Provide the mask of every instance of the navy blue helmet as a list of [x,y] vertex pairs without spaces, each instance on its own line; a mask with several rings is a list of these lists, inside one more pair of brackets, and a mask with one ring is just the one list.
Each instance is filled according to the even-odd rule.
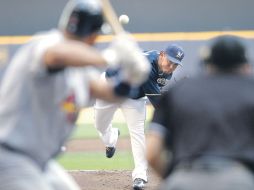
[[60,29],[67,32],[79,37],[84,37],[99,31],[104,21],[103,20],[102,8],[100,2],[96,0],[70,0],[65,7],[60,19],[59,26]]

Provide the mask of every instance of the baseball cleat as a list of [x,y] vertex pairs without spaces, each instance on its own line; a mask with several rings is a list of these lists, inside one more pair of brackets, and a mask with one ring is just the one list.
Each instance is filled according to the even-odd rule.
[[106,147],[106,157],[109,158],[113,157],[114,154],[116,149],[115,147]]
[[136,178],[133,183],[133,190],[144,190],[146,181],[140,178]]
[[[106,147],[106,157],[109,158],[113,157],[114,153],[115,153],[116,147],[115,146],[113,147]],[[120,133],[119,129],[115,129],[117,130],[116,133],[117,131],[116,141],[117,143],[118,138],[120,134]]]

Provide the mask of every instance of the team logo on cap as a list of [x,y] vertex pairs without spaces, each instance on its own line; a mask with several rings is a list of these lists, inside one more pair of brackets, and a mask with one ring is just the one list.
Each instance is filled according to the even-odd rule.
[[184,53],[180,51],[178,51],[176,57],[180,59],[182,59],[182,57]]

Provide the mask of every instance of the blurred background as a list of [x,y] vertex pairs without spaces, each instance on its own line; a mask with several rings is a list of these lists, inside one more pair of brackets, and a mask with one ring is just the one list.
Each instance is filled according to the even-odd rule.
[[[118,15],[125,14],[129,16],[130,20],[128,24],[124,26],[126,30],[134,34],[142,49],[147,50],[164,50],[169,43],[176,43],[182,46],[185,51],[185,57],[183,62],[183,66],[176,70],[174,74],[176,81],[184,77],[194,75],[200,72],[199,54],[199,50],[210,38],[222,33],[226,33],[235,34],[246,38],[246,44],[249,51],[250,61],[253,62],[254,58],[254,13],[253,9],[254,5],[254,0],[150,0],[110,0]],[[0,79],[10,59],[19,46],[26,42],[34,33],[57,27],[58,20],[62,10],[67,0],[1,0],[0,5]],[[84,110],[81,114],[78,124],[80,126],[73,136],[71,142],[67,147],[68,154],[60,160],[67,169],[117,169],[121,168],[130,169],[133,165],[129,145],[122,147],[122,151],[112,160],[106,160],[104,154],[104,148],[98,138],[98,135],[93,127],[93,119],[92,110]],[[118,114],[114,122],[121,130],[123,142],[128,139],[128,132],[124,122]],[[100,144],[100,148],[91,147],[90,152],[87,144],[95,144],[94,141],[88,141],[96,138]],[[100,48],[106,47],[108,40],[99,40],[96,46]],[[76,147],[80,139],[89,139],[85,142],[82,142],[81,149]],[[148,122],[152,113],[152,109],[148,107]],[[88,147],[85,151],[82,147]],[[100,160],[99,162],[95,158]]]
[[[125,28],[131,32],[137,33],[152,32],[181,32],[235,30],[253,30],[254,28],[253,18],[254,14],[253,10],[254,4],[254,0],[168,0],[130,0],[126,1],[122,0],[111,0],[112,3],[118,14],[129,14],[130,22]],[[1,25],[0,35],[30,35],[41,30],[46,30],[56,26],[61,12],[67,0],[42,0],[1,0],[0,5],[0,27]]]
[[[195,74],[199,71],[198,50],[207,40],[220,32],[224,32],[233,31],[233,34],[237,34],[248,39],[247,44],[251,50],[250,56],[252,61],[254,57],[254,45],[253,41],[254,37],[254,21],[253,23],[254,14],[253,10],[254,4],[253,0],[164,0],[110,0],[118,15],[125,14],[129,16],[130,22],[124,26],[126,30],[132,33],[139,34],[137,39],[144,50],[156,49],[161,50],[165,48],[168,43],[177,43],[185,49],[184,67],[176,70],[175,77],[178,78]],[[2,66],[6,64],[19,45],[25,42],[29,36],[39,31],[47,30],[56,27],[62,10],[67,0],[7,0],[2,0],[0,3],[0,38],[0,62]],[[105,41],[97,44],[100,49],[105,46]],[[149,35],[142,35],[147,32]]]

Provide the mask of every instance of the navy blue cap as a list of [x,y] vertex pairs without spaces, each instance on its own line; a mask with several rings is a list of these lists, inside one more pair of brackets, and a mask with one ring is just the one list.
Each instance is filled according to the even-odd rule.
[[184,57],[184,53],[183,48],[175,44],[171,44],[173,45],[169,45],[166,49],[165,52],[167,56],[170,61],[176,64],[182,65],[181,62]]

